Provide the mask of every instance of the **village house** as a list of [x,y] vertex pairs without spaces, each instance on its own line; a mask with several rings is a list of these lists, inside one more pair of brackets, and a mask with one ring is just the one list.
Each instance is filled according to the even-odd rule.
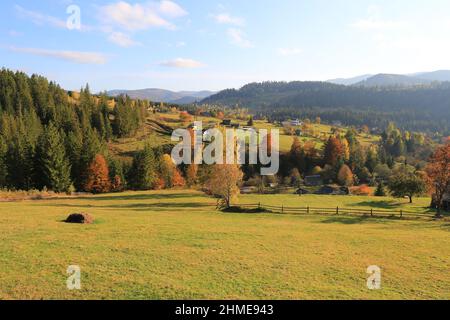
[[450,211],[450,192],[449,192],[445,194],[443,198],[443,210],[448,211]]
[[323,185],[323,180],[321,176],[319,175],[313,175],[311,176],[305,176],[304,182],[306,186],[319,186]]

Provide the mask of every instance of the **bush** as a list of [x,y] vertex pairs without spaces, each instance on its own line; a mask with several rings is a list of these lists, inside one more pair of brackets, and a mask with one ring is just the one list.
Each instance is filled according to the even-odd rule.
[[371,188],[369,186],[365,185],[361,185],[361,186],[356,187],[352,189],[352,194],[356,195],[365,196],[369,196],[372,192]]

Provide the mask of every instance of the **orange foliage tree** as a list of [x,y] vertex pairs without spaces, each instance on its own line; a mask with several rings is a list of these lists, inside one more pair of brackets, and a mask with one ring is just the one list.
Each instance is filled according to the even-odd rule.
[[338,181],[341,185],[346,186],[352,186],[354,183],[354,179],[353,174],[349,167],[348,166],[344,164],[340,169],[338,173]]
[[111,184],[109,178],[109,171],[107,163],[105,159],[101,154],[97,154],[94,159],[89,166],[87,172],[87,177],[85,187],[84,189],[89,192],[96,193],[103,193],[111,191]]
[[428,177],[427,180],[429,188],[433,193],[434,203],[437,209],[437,216],[440,217],[444,197],[446,193],[450,192],[450,141],[443,146],[437,148],[435,152],[430,159],[428,166],[426,168],[426,172]]
[[193,121],[193,117],[188,113],[184,111],[185,112],[180,112],[180,120],[183,124],[187,124],[192,122]]
[[180,172],[176,166],[173,162],[171,157],[167,154],[164,154],[161,160],[160,175],[165,187],[169,188],[177,186],[183,186],[185,185],[185,181]]
[[193,186],[197,184],[198,167],[199,166],[195,164],[191,164],[187,166],[186,173],[186,182],[188,186]]
[[339,160],[343,155],[343,149],[342,145],[340,141],[337,137],[331,136],[330,137],[326,143],[324,149],[324,161],[325,163],[333,166],[336,165]]

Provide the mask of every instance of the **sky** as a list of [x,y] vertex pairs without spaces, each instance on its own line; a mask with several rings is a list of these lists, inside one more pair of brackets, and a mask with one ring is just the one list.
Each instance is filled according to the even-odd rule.
[[250,82],[271,81],[319,80],[379,73],[399,73],[403,74],[444,69],[450,69],[450,1],[446,0],[372,0],[232,0],[226,1],[204,0],[121,1],[111,0],[63,0],[17,1],[1,0],[0,5],[0,67],[43,75],[69,90],[77,90],[88,82],[93,91],[123,89],[162,88],[172,90],[221,90],[227,88],[238,88]]

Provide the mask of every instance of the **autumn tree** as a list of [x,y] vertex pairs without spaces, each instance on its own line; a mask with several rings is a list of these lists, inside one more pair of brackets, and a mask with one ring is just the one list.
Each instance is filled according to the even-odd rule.
[[88,192],[97,193],[102,193],[109,192],[111,188],[111,183],[109,177],[109,171],[107,163],[105,159],[102,155],[98,154],[94,159],[90,165],[87,171],[87,177],[86,184],[84,189]]
[[353,174],[349,167],[348,166],[344,164],[340,169],[338,173],[338,177],[337,177],[339,184],[343,185],[344,186],[352,186],[354,183],[354,179]]
[[165,187],[170,188],[177,186],[184,186],[185,182],[180,172],[172,160],[171,156],[165,153],[162,157],[160,167],[160,173],[159,171],[160,176],[164,182]]
[[197,173],[198,175],[198,165],[194,164],[191,164],[187,166],[186,173],[186,184],[190,187],[191,187],[197,184],[198,180]]
[[428,175],[427,181],[429,188],[433,193],[433,201],[437,209],[437,216],[440,217],[441,215],[442,204],[444,196],[446,193],[450,192],[450,142],[447,142],[445,145],[437,148],[432,156],[426,169],[427,177]]
[[325,164],[328,164],[332,166],[335,166],[342,157],[343,156],[343,152],[342,145],[339,139],[333,136],[330,136],[324,147],[324,160]]
[[209,179],[207,182],[207,187],[210,191],[213,194],[220,197],[224,203],[224,207],[228,208],[231,206],[231,202],[240,192],[239,188],[243,178],[243,174],[239,166],[235,164],[215,164]]
[[185,112],[180,112],[180,121],[185,125],[191,123],[192,123],[193,119],[193,118],[189,113],[184,111]]
[[410,202],[413,203],[412,197],[422,195],[426,190],[426,186],[423,178],[416,174],[405,169],[396,169],[388,182],[388,188],[392,196],[399,198],[408,197]]

